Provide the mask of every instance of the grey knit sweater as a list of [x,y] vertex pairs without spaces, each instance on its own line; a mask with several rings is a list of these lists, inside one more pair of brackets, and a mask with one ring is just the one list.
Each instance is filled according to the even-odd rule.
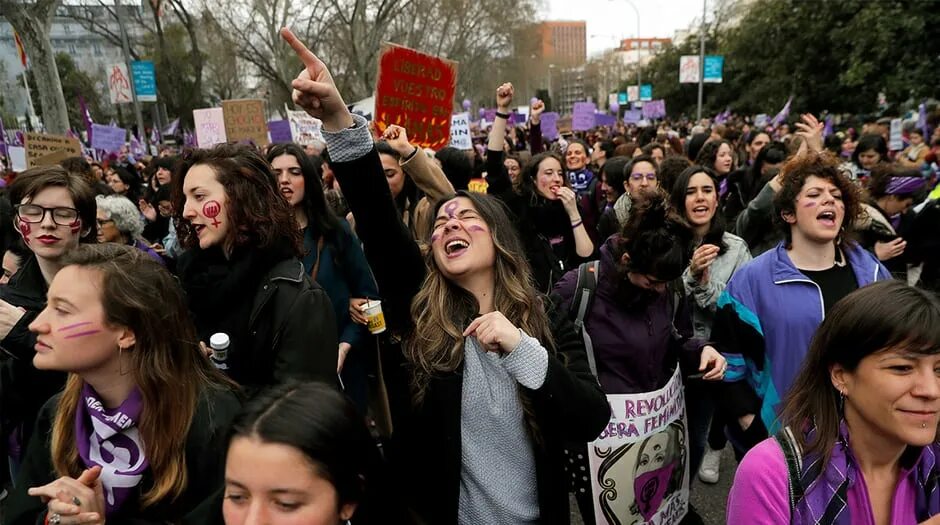
[[544,383],[548,366],[548,353],[537,340],[523,333],[519,345],[506,356],[484,351],[474,337],[465,338],[461,410],[461,476],[458,515],[458,522],[465,525],[492,524],[518,524],[535,523],[540,519],[534,453],[525,427],[523,408],[519,398],[518,385],[537,390]]

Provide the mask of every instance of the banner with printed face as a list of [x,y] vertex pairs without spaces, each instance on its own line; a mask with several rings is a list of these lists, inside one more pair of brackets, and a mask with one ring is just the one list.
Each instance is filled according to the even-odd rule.
[[305,146],[314,144],[316,142],[325,142],[322,133],[322,121],[310,115],[304,111],[289,111],[287,113],[290,124],[293,141],[299,145]]
[[242,99],[238,100],[222,100],[222,105],[226,137],[228,141],[250,141],[257,146],[263,146],[268,144],[268,130],[264,110],[264,101],[259,99]]
[[685,403],[681,373],[678,367],[665,387],[654,392],[607,396],[612,412],[611,420],[598,439],[588,445],[595,518],[598,525],[622,525],[640,523],[663,525],[678,524],[688,511],[690,474],[689,467],[688,436],[685,413]]
[[194,123],[197,145],[201,148],[210,148],[217,144],[227,142],[223,108],[209,108],[202,109],[193,110]]
[[424,148],[441,149],[450,142],[451,115],[457,76],[457,63],[401,46],[387,43],[383,45],[379,60],[374,121],[377,133],[383,133],[389,125],[394,124],[404,127],[412,144]]

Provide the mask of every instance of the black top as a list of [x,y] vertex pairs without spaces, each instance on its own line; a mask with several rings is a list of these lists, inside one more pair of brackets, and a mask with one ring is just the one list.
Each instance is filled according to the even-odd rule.
[[858,284],[853,271],[849,264],[845,263],[841,265],[837,264],[827,270],[813,271],[800,269],[801,272],[818,285],[822,293],[824,310],[827,315],[835,303],[858,288]]

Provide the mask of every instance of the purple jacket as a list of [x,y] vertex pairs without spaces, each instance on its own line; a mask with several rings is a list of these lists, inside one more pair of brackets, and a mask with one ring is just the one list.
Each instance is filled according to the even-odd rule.
[[[608,394],[619,394],[649,392],[663,387],[670,378],[679,360],[686,374],[696,373],[702,348],[705,342],[692,338],[691,310],[685,298],[681,299],[677,311],[673,305],[674,298],[671,293],[662,294],[645,311],[631,312],[619,305],[615,297],[617,273],[612,254],[612,244],[618,237],[609,238],[600,251],[599,281],[591,308],[585,319],[585,327],[592,340],[601,388]],[[555,286],[553,296],[559,308],[568,310],[576,292],[578,273],[576,269],[565,274]],[[680,337],[674,337],[672,317],[675,311],[675,325]]]

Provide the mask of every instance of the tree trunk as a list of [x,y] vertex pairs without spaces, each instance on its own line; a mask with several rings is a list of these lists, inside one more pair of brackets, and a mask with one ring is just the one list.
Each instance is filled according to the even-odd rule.
[[55,55],[49,36],[52,18],[61,0],[40,0],[33,4],[27,5],[11,0],[0,0],[0,9],[21,37],[30,63],[31,71],[37,85],[41,106],[43,123],[47,132],[63,135],[69,128],[67,109],[55,60]]

